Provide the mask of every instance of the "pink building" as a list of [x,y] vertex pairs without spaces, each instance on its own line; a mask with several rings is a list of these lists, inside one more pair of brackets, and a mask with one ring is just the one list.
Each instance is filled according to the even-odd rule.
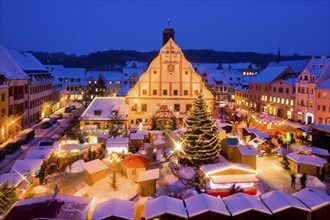
[[318,124],[330,124],[330,81],[329,70],[328,73],[328,78],[316,88],[316,93],[315,91],[316,97],[316,102],[315,119],[315,123]]
[[[325,85],[326,81],[330,78],[330,58],[326,57],[320,58],[312,58],[305,69],[299,76],[296,82],[295,115],[295,120],[306,124],[319,123],[318,119],[322,118],[322,123],[326,123],[326,118],[330,117],[329,114],[329,85]],[[325,108],[325,111],[322,110]],[[325,96],[323,99],[323,95]]]

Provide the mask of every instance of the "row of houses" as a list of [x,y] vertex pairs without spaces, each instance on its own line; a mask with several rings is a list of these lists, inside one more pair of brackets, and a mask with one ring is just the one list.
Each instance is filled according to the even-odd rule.
[[131,201],[127,201],[115,198],[96,205],[95,208],[91,208],[93,199],[74,196],[54,195],[24,200],[17,202],[6,214],[2,219],[45,218],[68,219],[165,219],[245,219],[249,218],[256,219],[299,219],[304,220],[309,219],[313,220],[322,219],[326,219],[330,209],[330,197],[326,192],[307,188],[293,194],[289,194],[277,191],[273,191],[262,195],[258,197],[239,193],[233,195],[225,198],[215,197],[204,194],[199,194],[183,200],[173,198],[166,196],[162,196],[155,198],[151,198],[140,205]]

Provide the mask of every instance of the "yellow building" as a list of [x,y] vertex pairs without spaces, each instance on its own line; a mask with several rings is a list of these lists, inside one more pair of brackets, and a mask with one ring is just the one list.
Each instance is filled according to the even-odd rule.
[[214,99],[213,95],[206,87],[201,78],[194,70],[191,64],[184,56],[179,46],[170,38],[161,49],[159,54],[151,63],[147,71],[143,73],[135,86],[128,93],[126,97],[126,103],[129,105],[128,124],[138,124],[151,119],[151,117],[157,113],[160,108],[164,109],[165,106],[168,110],[168,113],[172,113],[167,118],[164,111],[164,120],[161,119],[156,122],[166,129],[174,128],[169,119],[173,119],[173,115],[179,119],[183,119],[187,110],[191,107],[192,103],[195,98],[196,93],[202,92],[210,110],[212,110]]

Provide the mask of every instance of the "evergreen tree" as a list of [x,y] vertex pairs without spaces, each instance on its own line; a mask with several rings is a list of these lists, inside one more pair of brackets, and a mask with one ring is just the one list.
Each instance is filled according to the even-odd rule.
[[218,137],[218,131],[216,126],[213,120],[212,121],[211,113],[207,110],[207,106],[202,94],[200,92],[194,101],[192,106],[188,112],[183,124],[185,130],[182,136],[183,145],[183,149],[184,154],[181,154],[180,157],[182,163],[189,165],[199,166],[204,164],[215,163],[217,159],[218,155],[220,151],[220,143]]
[[15,191],[16,189],[16,188],[8,186],[7,183],[4,183],[0,185],[0,216],[7,212],[11,207],[18,199]]

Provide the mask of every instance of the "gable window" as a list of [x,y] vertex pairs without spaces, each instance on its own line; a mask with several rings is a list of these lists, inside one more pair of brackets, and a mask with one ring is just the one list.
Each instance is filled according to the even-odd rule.
[[278,91],[279,93],[283,93],[283,87],[279,87]]
[[94,115],[97,116],[101,115],[102,110],[94,110]]
[[118,110],[112,110],[111,113],[112,116],[117,116],[118,112]]

